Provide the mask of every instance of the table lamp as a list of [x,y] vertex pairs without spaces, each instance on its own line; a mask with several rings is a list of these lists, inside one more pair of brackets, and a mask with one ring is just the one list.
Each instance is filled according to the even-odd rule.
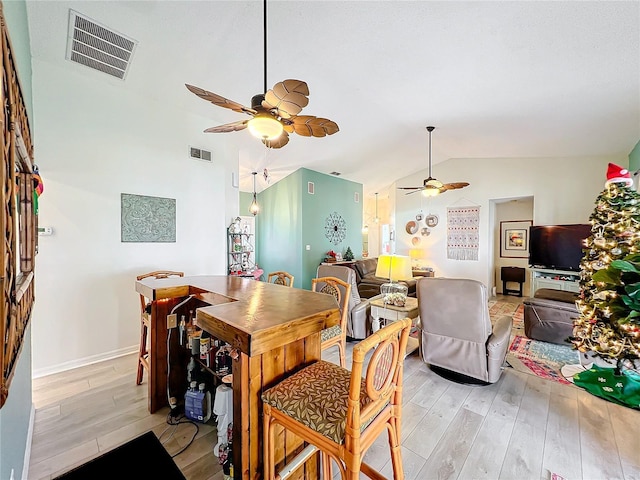
[[379,255],[375,276],[389,279],[390,283],[381,284],[381,293],[384,294],[384,302],[404,305],[408,293],[408,289],[407,285],[398,283],[398,280],[409,280],[413,278],[411,264],[411,259],[409,256],[395,255]]

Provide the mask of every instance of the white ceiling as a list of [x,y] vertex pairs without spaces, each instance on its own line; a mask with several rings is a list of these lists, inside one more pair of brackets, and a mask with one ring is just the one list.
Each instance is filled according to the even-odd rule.
[[[449,158],[542,157],[606,155],[627,155],[640,138],[640,1],[498,1],[494,2],[422,1],[268,1],[268,87],[288,77],[308,82],[311,102],[301,113],[329,118],[339,124],[340,132],[326,138],[308,138],[292,134],[288,146],[268,151],[246,131],[210,135],[237,142],[240,152],[241,191],[252,191],[251,171],[269,167],[273,182],[302,166],[324,173],[338,171],[344,178],[364,184],[365,194],[384,190],[397,179],[427,168],[428,154],[427,125],[433,125],[433,174],[437,177],[437,163]],[[33,57],[68,68],[161,102],[168,102],[210,119],[201,129],[248,118],[242,114],[210,104],[187,91],[183,84],[190,83],[250,107],[251,96],[263,92],[263,1],[27,1],[27,8]],[[139,42],[124,83],[65,60],[69,8]]]

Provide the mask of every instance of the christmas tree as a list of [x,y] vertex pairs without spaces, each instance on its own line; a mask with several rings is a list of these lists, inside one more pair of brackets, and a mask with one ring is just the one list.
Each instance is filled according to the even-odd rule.
[[346,251],[344,255],[344,260],[349,261],[353,260],[354,258],[353,252],[352,251],[350,247],[347,247]]
[[580,295],[577,304],[580,315],[574,322],[572,342],[580,352],[591,352],[613,363],[640,358],[640,195],[632,187],[632,182],[628,171],[614,164],[609,164],[605,188],[597,197],[596,206],[590,217],[591,235],[585,242],[581,264]]

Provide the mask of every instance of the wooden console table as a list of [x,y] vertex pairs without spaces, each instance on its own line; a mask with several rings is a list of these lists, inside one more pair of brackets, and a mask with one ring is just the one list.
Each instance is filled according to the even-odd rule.
[[[151,350],[149,384],[149,406],[151,413],[167,404],[167,325],[166,316],[173,308],[190,295],[207,306],[196,309],[196,319],[198,326],[212,335],[227,342],[239,351],[239,358],[233,362],[233,435],[234,473],[235,479],[262,479],[262,404],[260,396],[263,391],[292,373],[321,358],[320,330],[339,323],[340,315],[338,304],[332,296],[295,288],[290,288],[240,277],[226,276],[197,276],[161,279],[146,279],[136,282],[136,291],[152,300]],[[283,443],[277,450],[276,464],[284,459],[288,461],[297,453],[303,441],[287,431],[282,437]],[[305,466],[305,478],[317,478],[318,459],[312,458]]]

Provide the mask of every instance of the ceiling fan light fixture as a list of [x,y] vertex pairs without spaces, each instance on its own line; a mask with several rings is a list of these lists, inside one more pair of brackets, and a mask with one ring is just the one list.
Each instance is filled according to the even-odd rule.
[[437,196],[440,192],[440,190],[435,188],[425,188],[422,192],[423,196],[428,197]]
[[443,183],[435,178],[429,177],[425,183],[424,184],[425,188],[434,189],[439,189],[443,187]]
[[251,134],[256,137],[263,140],[274,140],[281,136],[284,129],[282,123],[267,113],[259,113],[250,120],[248,121],[247,126]]

